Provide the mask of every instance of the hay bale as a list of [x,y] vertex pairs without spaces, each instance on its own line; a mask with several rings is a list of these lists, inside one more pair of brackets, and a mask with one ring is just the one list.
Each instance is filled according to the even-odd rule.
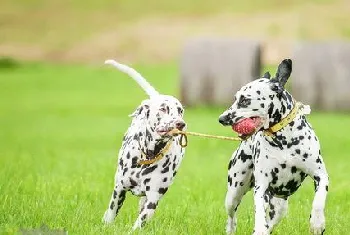
[[199,39],[189,42],[185,47],[183,53],[180,67],[181,85],[181,99],[184,104],[192,106],[202,104],[226,105],[232,103],[233,96],[240,87],[256,78],[260,76],[261,60],[260,43],[251,41],[238,41],[223,39]]
[[350,43],[338,42],[327,42],[310,43],[301,43],[295,48],[294,52],[292,88],[293,94],[295,98],[305,103],[309,104],[313,107],[321,110],[344,111],[350,111],[350,94],[349,90],[350,86]]

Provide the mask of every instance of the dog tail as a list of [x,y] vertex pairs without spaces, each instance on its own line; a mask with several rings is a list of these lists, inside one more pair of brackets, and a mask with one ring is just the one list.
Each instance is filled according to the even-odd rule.
[[114,60],[106,60],[105,63],[111,65],[115,67],[121,71],[127,74],[137,82],[142,88],[150,97],[155,96],[160,94],[155,90],[155,88],[151,86],[143,76],[134,69],[123,64],[121,64],[117,62]]

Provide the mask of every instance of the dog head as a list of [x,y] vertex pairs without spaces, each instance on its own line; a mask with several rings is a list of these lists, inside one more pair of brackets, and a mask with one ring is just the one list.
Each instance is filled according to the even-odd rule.
[[156,134],[162,138],[169,137],[169,132],[174,129],[184,130],[186,128],[186,124],[183,119],[184,111],[183,107],[179,101],[175,98],[171,96],[165,95],[158,95],[143,101],[142,103],[131,116],[135,118],[139,118],[145,121],[145,125],[148,127],[149,131]]
[[274,124],[279,122],[284,114],[290,110],[292,106],[292,97],[284,88],[285,85],[292,71],[292,61],[289,59],[284,59],[278,67],[278,69],[275,78],[270,79],[270,75],[268,72],[261,78],[251,82],[242,87],[235,95],[235,100],[231,107],[224,112],[219,118],[220,123],[225,126],[231,126],[234,130],[239,123],[244,121],[248,121],[254,125],[254,129],[251,134],[256,130],[263,128],[266,129]]

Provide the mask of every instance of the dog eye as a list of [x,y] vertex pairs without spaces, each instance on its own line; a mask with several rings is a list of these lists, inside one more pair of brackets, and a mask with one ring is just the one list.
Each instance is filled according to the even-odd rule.
[[251,100],[246,98],[247,97],[241,96],[239,101],[238,104],[240,106],[246,106],[250,105]]
[[248,105],[248,100],[247,99],[243,99],[241,102],[242,105]]
[[162,108],[158,109],[162,112],[166,113],[167,111],[168,110],[164,107],[160,107]]

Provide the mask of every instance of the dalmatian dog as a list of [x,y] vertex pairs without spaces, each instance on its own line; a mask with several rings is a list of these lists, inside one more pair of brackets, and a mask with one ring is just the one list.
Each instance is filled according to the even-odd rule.
[[[111,65],[132,77],[145,91],[149,97],[140,104],[133,114],[131,114],[132,120],[131,125],[124,136],[121,148],[119,152],[117,171],[115,175],[115,184],[108,207],[103,217],[103,222],[108,224],[114,220],[124,201],[128,191],[135,195],[140,197],[139,206],[139,214],[137,219],[133,226],[133,230],[141,228],[144,224],[154,213],[159,201],[166,192],[173,181],[184,155],[184,150],[180,144],[179,136],[171,135],[169,132],[175,128],[181,130],[186,129],[186,124],[183,119],[184,110],[180,102],[172,96],[159,94],[137,71],[125,65],[118,63],[113,60],[108,60],[104,63]],[[162,156],[158,161],[146,164],[140,164],[140,160],[151,160],[158,156],[161,152]],[[162,152],[167,145],[168,150],[162,154]]]
[[[310,230],[312,234],[322,234],[325,230],[325,221],[324,210],[329,180],[325,165],[321,156],[319,140],[305,116],[310,112],[309,107],[302,105],[294,117],[290,116],[297,104],[291,95],[284,87],[292,71],[292,63],[291,59],[284,59],[279,66],[275,78],[270,78],[268,71],[264,76],[245,85],[235,95],[235,100],[230,108],[225,111],[219,118],[219,122],[225,126],[231,126],[234,130],[241,122],[249,120],[255,124],[255,131],[249,135],[241,135],[244,140],[233,154],[228,166],[228,186],[225,205],[228,216],[226,229],[226,233],[234,233],[236,229],[236,218],[235,214],[242,198],[248,190],[254,188],[255,223],[253,235],[271,234],[273,228],[282,218],[286,214],[288,206],[288,199],[300,186],[305,178],[309,176],[313,179],[315,186],[315,192],[310,219]],[[280,123],[286,123],[277,130],[270,131]],[[286,122],[287,118],[292,119]]]

